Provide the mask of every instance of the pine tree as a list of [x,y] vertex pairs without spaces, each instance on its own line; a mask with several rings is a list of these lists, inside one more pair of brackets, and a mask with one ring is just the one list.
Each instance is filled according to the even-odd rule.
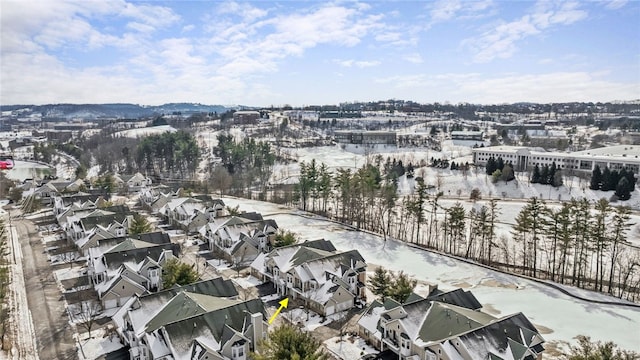
[[146,218],[141,215],[136,213],[133,217],[133,220],[129,228],[129,234],[133,235],[147,233],[151,232],[153,229],[151,224]]
[[592,174],[590,182],[590,187],[588,187],[592,190],[597,190],[601,189],[602,185],[602,173],[600,168],[597,164],[592,172]]
[[415,288],[417,284],[417,280],[413,279],[410,279],[408,275],[401,271],[397,275],[393,275],[392,279],[392,283],[389,289],[389,297],[402,304],[407,300]]
[[491,157],[487,160],[486,167],[486,174],[488,175],[492,175],[495,171],[497,169],[497,165],[495,159],[492,157]]
[[541,175],[539,166],[536,164],[534,167],[532,175],[530,182],[533,183],[541,183]]
[[602,174],[602,185],[600,190],[605,191],[615,190],[616,184],[612,183],[612,181],[613,177],[612,177],[610,169],[607,167],[605,167]]
[[555,176],[557,169],[555,162],[552,162],[552,164],[547,175],[546,184],[551,185],[555,184],[554,183]]
[[540,183],[544,185],[548,185],[550,183],[546,182],[548,181],[549,173],[549,167],[548,165],[544,165],[541,172],[541,179]]
[[369,281],[370,288],[373,294],[379,296],[383,301],[388,295],[391,284],[391,277],[386,269],[379,267],[375,271],[373,277]]
[[502,171],[504,167],[505,164],[503,159],[501,158],[503,157],[498,157],[496,165],[497,169]]
[[621,178],[618,183],[615,189],[615,194],[618,198],[619,199],[625,201],[630,199],[631,193],[631,187],[627,178]]
[[260,342],[259,351],[251,354],[250,358],[257,360],[280,360],[285,359],[308,360],[326,360],[330,357],[323,351],[321,342],[315,338],[310,332],[302,331],[298,328],[289,324],[283,324],[270,332],[266,341]]

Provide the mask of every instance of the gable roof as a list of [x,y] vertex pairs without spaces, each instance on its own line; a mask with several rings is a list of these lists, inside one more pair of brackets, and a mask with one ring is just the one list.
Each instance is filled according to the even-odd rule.
[[220,277],[217,278],[200,281],[190,284],[181,286],[177,286],[154,293],[139,297],[141,302],[146,302],[155,299],[168,299],[176,295],[181,291],[219,297],[234,297],[239,295],[231,280],[226,280]]
[[189,292],[181,291],[176,295],[158,312],[148,321],[144,331],[149,333],[154,331],[161,327],[174,322],[178,322],[185,319],[230,306],[239,302],[238,300],[234,300]]
[[134,262],[137,264],[143,261],[147,257],[152,259],[158,261],[165,250],[170,250],[175,257],[179,254],[179,245],[170,243],[168,244],[163,244],[159,245],[147,246],[140,248],[132,248],[121,251],[108,252],[103,255],[108,268],[116,268],[126,262]]
[[[467,332],[459,337],[466,347],[480,358],[488,358],[490,353],[506,358],[522,359],[524,354],[531,353],[531,351],[526,344],[532,340],[527,336],[534,336],[538,338],[540,342],[544,341],[530,321],[521,313],[517,313],[496,320],[480,328]],[[507,353],[507,348],[512,353],[507,356],[502,356]],[[541,352],[543,350],[542,346],[538,346]],[[525,335],[524,329],[528,330]]]
[[146,242],[156,244],[165,244],[171,242],[170,238],[168,234],[161,231],[156,231],[158,232],[154,232],[139,234],[135,234],[129,235],[129,237]]
[[436,289],[430,293],[427,299],[432,300],[459,306],[474,310],[478,310],[482,308],[482,305],[473,294],[472,292],[468,291],[459,288],[448,292],[443,292]]
[[150,243],[143,241],[129,238],[125,238],[125,240],[117,244],[113,247],[104,252],[106,253],[104,254],[121,252],[130,250],[135,249],[140,249],[157,246],[157,244]]
[[202,336],[215,339],[218,343],[222,343],[224,339],[228,339],[234,334],[242,334],[250,326],[251,322],[250,314],[257,313],[262,313],[262,321],[266,321],[267,315],[262,302],[260,299],[253,299],[248,301],[238,303],[199,315],[184,319],[165,325],[164,329],[169,338],[173,347],[179,355],[188,354],[193,340]]
[[79,220],[86,231],[93,228],[99,224],[106,227],[115,221],[119,223],[123,223],[127,216],[134,213],[113,213],[107,212],[103,210],[97,210],[85,217]]

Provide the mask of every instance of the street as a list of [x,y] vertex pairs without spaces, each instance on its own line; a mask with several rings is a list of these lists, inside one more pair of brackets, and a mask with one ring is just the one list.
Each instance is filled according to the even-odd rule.
[[32,315],[39,358],[44,360],[51,359],[77,359],[76,349],[71,328],[68,323],[61,292],[57,285],[53,275],[53,270],[47,259],[44,246],[32,221],[14,218],[12,222],[16,229],[22,252],[22,260],[28,305]]

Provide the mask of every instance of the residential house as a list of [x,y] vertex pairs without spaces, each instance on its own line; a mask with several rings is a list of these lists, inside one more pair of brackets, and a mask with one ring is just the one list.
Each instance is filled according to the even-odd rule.
[[133,213],[129,211],[128,207],[121,205],[99,209],[96,209],[88,213],[76,214],[67,217],[66,223],[60,225],[65,231],[68,239],[76,243],[81,242],[83,238],[89,235],[96,226],[100,225],[117,236],[125,236],[133,220]]
[[94,248],[100,248],[103,252],[120,243],[129,238],[131,238],[154,244],[165,244],[171,242],[169,235],[163,232],[155,232],[125,236],[120,236],[99,225],[98,225],[86,236],[77,242],[78,250],[85,256],[89,256],[89,249]]
[[120,192],[127,193],[136,193],[140,191],[144,188],[148,187],[152,185],[152,179],[143,175],[139,172],[132,175],[118,174],[113,176],[114,181]]
[[[95,194],[77,193],[79,194],[68,195],[54,196],[53,201],[53,212],[61,225],[60,216],[68,216],[78,210],[93,209],[97,208],[97,202],[102,196]],[[62,219],[62,223],[66,221],[66,219]]]
[[142,207],[149,211],[153,213],[158,213],[162,207],[166,205],[170,200],[177,197],[177,195],[172,189],[165,185],[158,185],[151,187],[143,187],[140,191],[139,200]]
[[52,205],[56,196],[60,194],[60,192],[51,182],[47,182],[38,187],[33,191],[33,195],[35,199],[40,201],[43,205],[47,206]]
[[207,202],[196,198],[191,198],[182,197],[178,198],[174,198],[167,202],[158,212],[173,226],[181,229],[188,233],[195,233],[201,228],[221,214],[224,209],[224,202],[221,200]]
[[260,254],[251,265],[252,274],[262,280],[272,282],[278,293],[283,296],[290,296],[294,299],[300,299],[310,309],[324,316],[350,309],[356,305],[356,301],[366,299],[365,291],[366,277],[366,263],[358,251],[337,252],[330,242],[323,240],[316,240],[274,249],[267,254]]
[[218,257],[220,257],[233,264],[249,262],[254,260],[260,253],[264,253],[270,251],[272,247],[278,227],[275,221],[270,219],[264,220],[260,214],[256,213],[245,213],[235,216],[227,216],[214,219],[199,230],[200,235],[208,244],[210,250]]
[[[399,302],[387,297],[382,301],[376,300],[367,308],[358,321],[358,335],[378,349],[382,349],[382,335],[378,326],[380,315],[385,311],[401,306]],[[427,299],[433,301],[438,301],[462,307],[473,310],[479,310],[483,307],[471,292],[460,289],[447,292],[439,291],[435,285],[431,290]],[[425,299],[414,293],[412,293],[404,303],[410,303]]]
[[[497,318],[489,314],[463,306],[416,296],[402,305],[392,300],[387,300],[383,303],[376,301],[371,305],[359,320],[359,332],[372,344],[382,351],[389,350],[397,354],[399,360],[412,359],[444,360],[457,359],[465,360],[478,359],[501,359],[528,360],[541,359],[544,340],[530,321],[521,313]],[[460,302],[475,307],[474,300],[463,293],[455,293],[448,296],[444,294],[436,294],[442,300],[448,299],[452,302]]]
[[125,239],[124,241],[105,251],[98,247],[89,249],[88,268],[87,273],[96,289],[105,309],[120,306],[133,295],[140,295],[146,292],[158,291],[162,289],[161,277],[163,264],[168,260],[179,255],[179,245],[170,243],[157,244],[131,239]]
[[[114,315],[113,320],[122,339],[130,348],[130,358],[135,359],[209,359],[247,360],[250,351],[255,350],[258,342],[267,337],[267,314],[261,300],[257,299],[242,302],[225,296],[229,294],[211,290],[216,286],[207,286],[208,291],[202,291],[202,286],[195,284],[155,294],[132,298]],[[231,284],[222,287],[234,289]]]

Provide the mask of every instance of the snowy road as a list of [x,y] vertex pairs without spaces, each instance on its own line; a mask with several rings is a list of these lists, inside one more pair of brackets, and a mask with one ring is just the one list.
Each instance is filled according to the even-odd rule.
[[37,346],[36,348],[35,334],[32,317],[27,304],[27,298],[23,268],[23,258],[16,226],[8,224],[9,232],[9,239],[11,253],[7,256],[10,262],[10,276],[12,280],[10,284],[10,289],[9,308],[12,309],[11,315],[11,335],[13,344],[9,358],[14,359],[38,359]]
[[[574,343],[574,337],[581,334],[590,336],[595,340],[612,340],[625,349],[640,351],[640,309],[613,305],[595,304],[573,298],[553,288],[528,280],[504,274],[433,253],[410,247],[403,243],[390,240],[385,245],[381,237],[354,231],[319,217],[309,218],[294,215],[296,211],[274,204],[229,198],[223,198],[226,204],[232,206],[239,205],[241,210],[276,214],[268,217],[276,220],[280,228],[291,230],[302,235],[302,239],[313,239],[324,238],[332,241],[339,250],[358,249],[368,263],[379,265],[395,271],[402,270],[420,280],[436,284],[443,289],[463,288],[471,289],[487,311],[497,316],[503,316],[518,312],[524,313],[539,329],[550,345],[562,346],[566,343]],[[603,295],[576,289],[579,295],[602,300]]]
[[42,242],[32,222],[28,220],[13,220],[20,243],[23,256],[24,284],[21,285],[26,288],[26,301],[23,300],[23,304],[28,305],[32,315],[35,335],[32,339],[37,339],[37,354],[27,358],[36,359],[38,354],[41,359],[76,359],[75,344],[65,314],[64,303],[60,300],[62,295],[55,281],[51,266],[47,260]]

